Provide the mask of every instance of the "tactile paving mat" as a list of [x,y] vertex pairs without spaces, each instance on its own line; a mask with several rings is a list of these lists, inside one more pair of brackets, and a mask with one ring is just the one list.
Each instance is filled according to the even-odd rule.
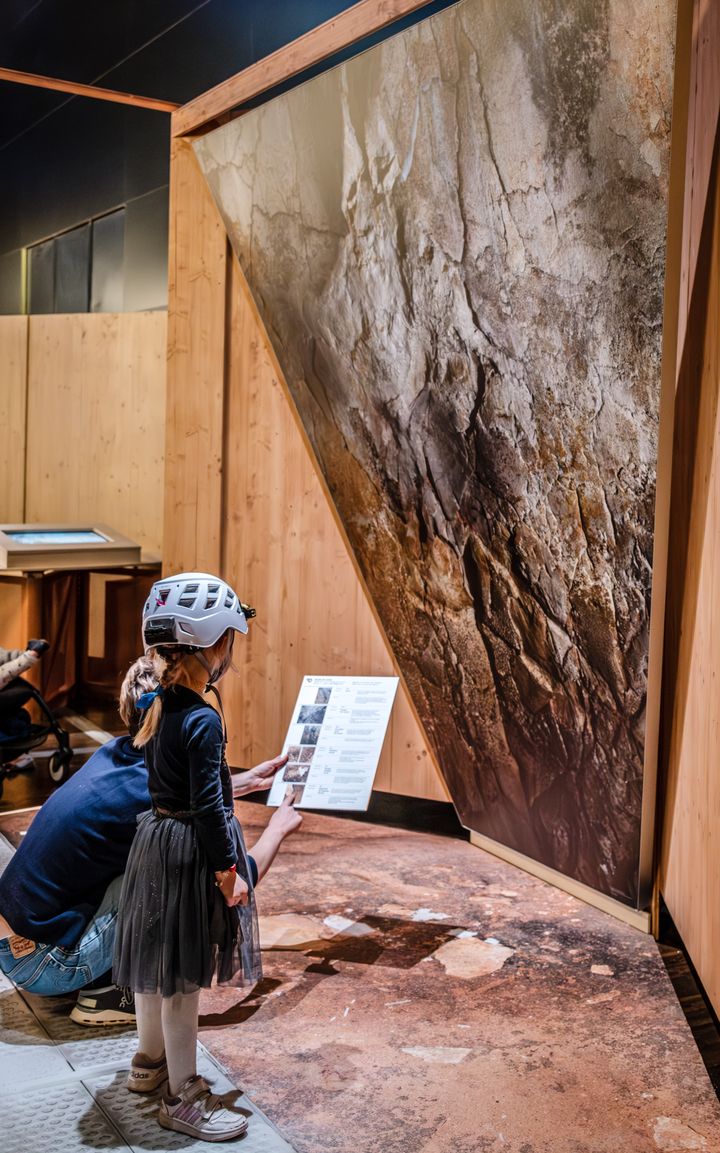
[[88,1026],[78,1025],[70,1019],[69,1015],[76,1001],[76,994],[60,997],[44,998],[22,991],[22,996],[40,1023],[73,1069],[81,1071],[101,1065],[113,1064],[117,1067],[128,1068],[132,1057],[138,1047],[136,1030],[131,1026]]
[[[30,1009],[12,988],[0,993],[0,1091],[5,1092],[43,1080],[53,1080],[67,1076],[68,1065]],[[7,1153],[2,1139],[3,1153]]]
[[[157,1123],[156,1116],[160,1099],[159,1093],[145,1095],[129,1093],[124,1086],[124,1073],[117,1073],[86,1080],[87,1084],[97,1102],[116,1126],[135,1153],[151,1150],[159,1152],[178,1150],[207,1150],[207,1143],[163,1129]],[[198,1055],[198,1070],[211,1085],[214,1092],[224,1097],[228,1106],[245,1114],[249,1119],[249,1128],[244,1136],[223,1144],[232,1147],[238,1146],[246,1153],[292,1153],[292,1148],[240,1090],[233,1086],[225,1075],[200,1045]]]
[[126,1144],[84,1086],[78,1081],[61,1086],[27,1089],[21,1092],[0,1093],[1,1143],[3,1153],[89,1153],[93,1150],[124,1149]]
[[[9,1153],[89,1153],[110,1148],[136,1151],[207,1150],[207,1143],[159,1128],[156,1117],[160,1094],[145,1095],[129,1093],[125,1087],[126,1073],[138,1041],[134,1029],[78,1026],[68,1018],[75,998],[42,998],[15,990],[5,979],[0,984],[0,1150]],[[234,1086],[203,1046],[198,1044],[198,1069],[219,1095],[227,1095],[228,1104],[249,1116],[248,1133],[226,1145],[241,1146],[244,1153],[293,1153],[292,1148],[244,1094]]]

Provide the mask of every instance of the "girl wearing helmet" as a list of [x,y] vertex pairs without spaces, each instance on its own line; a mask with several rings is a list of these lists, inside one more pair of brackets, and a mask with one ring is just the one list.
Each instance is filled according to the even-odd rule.
[[[199,994],[214,978],[225,983],[240,975],[252,983],[262,976],[254,888],[255,881],[239,823],[233,814],[232,783],[225,757],[225,733],[220,714],[203,697],[230,667],[235,632],[247,633],[247,619],[254,614],[224,581],[204,573],[186,573],[155,582],[142,613],[145,649],[153,661],[158,684],[137,703],[147,713],[134,743],[144,748],[153,810],[141,815],[128,862],[120,904],[113,971],[115,983],[134,989],[139,1043],[128,1080],[128,1088],[142,1091],[160,1083],[166,1061],[169,1096],[163,1097],[158,1118],[160,1125],[211,1142],[239,1137],[248,1128],[245,1114],[228,1109],[195,1071]],[[273,858],[282,838],[302,821],[287,801],[275,814],[253,852],[261,874]]]

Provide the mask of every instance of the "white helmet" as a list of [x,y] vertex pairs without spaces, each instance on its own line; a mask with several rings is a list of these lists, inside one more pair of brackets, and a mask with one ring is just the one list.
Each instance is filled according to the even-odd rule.
[[146,652],[150,647],[185,647],[193,649],[210,648],[229,628],[245,634],[248,630],[247,620],[255,616],[255,610],[241,603],[233,589],[221,579],[206,573],[183,573],[157,581],[152,587],[143,610],[143,638]]

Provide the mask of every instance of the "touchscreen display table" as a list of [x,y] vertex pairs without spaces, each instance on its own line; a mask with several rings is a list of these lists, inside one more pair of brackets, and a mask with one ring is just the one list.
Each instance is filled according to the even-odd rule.
[[54,569],[80,569],[141,563],[141,546],[105,524],[86,523],[76,525],[48,524],[0,525],[0,569],[7,571],[31,571]]

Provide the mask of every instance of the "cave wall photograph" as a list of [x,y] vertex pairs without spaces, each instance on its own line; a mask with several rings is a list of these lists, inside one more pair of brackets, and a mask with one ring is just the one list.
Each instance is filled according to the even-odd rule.
[[643,775],[675,11],[672,0],[465,0],[200,138],[194,146],[372,597],[464,825],[627,904],[637,904]]

